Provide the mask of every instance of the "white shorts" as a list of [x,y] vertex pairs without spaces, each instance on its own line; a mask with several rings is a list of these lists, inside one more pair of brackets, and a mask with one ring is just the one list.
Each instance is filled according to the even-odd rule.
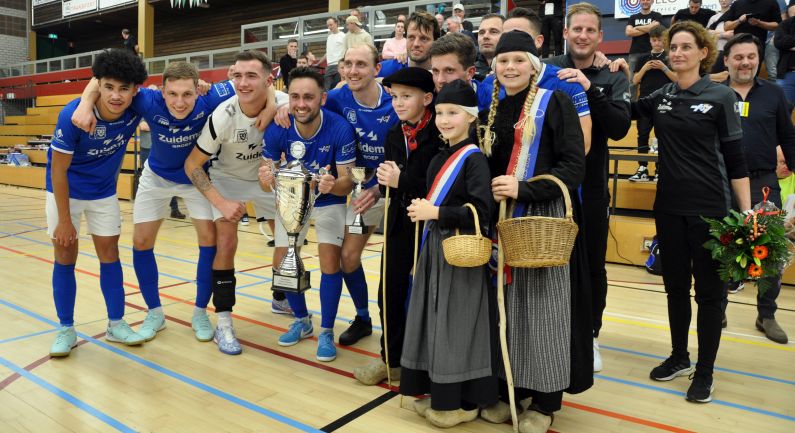
[[[345,204],[335,204],[312,209],[310,219],[314,221],[317,239],[318,243],[330,244],[341,247],[343,242],[345,226],[344,220],[345,214]],[[275,226],[275,234],[274,238],[276,247],[287,247],[287,236],[286,231],[280,220],[277,218]],[[306,224],[299,236],[297,245],[302,245],[303,241],[306,237],[310,224]]]
[[[228,200],[240,201],[244,203],[251,201],[253,204],[257,218],[265,217],[267,219],[271,219],[275,218],[275,194],[272,192],[267,192],[263,191],[258,181],[249,181],[228,177],[220,177],[216,175],[213,179],[213,185],[220,194]],[[213,221],[223,217],[222,213],[214,207],[212,207]]]
[[166,218],[170,209],[169,204],[172,197],[181,197],[187,207],[189,216],[194,219],[203,220],[212,220],[212,207],[209,202],[199,190],[192,184],[180,184],[163,178],[156,174],[150,169],[147,160],[140,178],[133,209],[133,220],[134,224],[156,221]]
[[[100,236],[115,236],[120,235],[121,227],[121,219],[119,202],[116,193],[112,196],[96,200],[83,200],[70,198],[69,203],[72,223],[79,235],[80,231],[81,216],[85,214],[89,234]],[[59,222],[57,206],[53,192],[46,192],[46,199],[45,208],[47,223],[47,234],[51,239]]]
[[[379,226],[383,221],[385,209],[385,199],[380,198],[374,205],[363,214],[363,221],[368,227],[373,226]],[[346,213],[346,225],[352,224],[355,216],[353,208],[349,203]]]

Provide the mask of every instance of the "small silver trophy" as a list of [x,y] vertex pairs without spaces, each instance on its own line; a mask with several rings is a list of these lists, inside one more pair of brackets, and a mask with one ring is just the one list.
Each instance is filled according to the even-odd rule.
[[310,288],[309,272],[306,271],[303,263],[296,249],[299,236],[303,228],[309,221],[315,200],[318,195],[315,190],[320,175],[326,174],[324,169],[317,175],[310,172],[297,159],[288,163],[285,167],[277,169],[273,166],[274,180],[274,188],[276,200],[276,212],[279,220],[287,232],[288,242],[287,252],[277,267],[273,269],[273,289],[287,292],[302,293]]
[[[375,168],[357,167],[348,167],[348,171],[351,178],[355,185],[352,197],[358,197],[363,191],[362,185],[370,181],[374,176],[376,172]],[[363,235],[368,233],[368,226],[364,223],[362,214],[355,214],[353,222],[347,226],[349,234],[354,234]]]

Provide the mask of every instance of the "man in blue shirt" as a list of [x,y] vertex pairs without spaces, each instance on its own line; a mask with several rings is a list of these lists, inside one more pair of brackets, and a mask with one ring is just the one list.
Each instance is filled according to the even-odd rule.
[[[152,146],[141,176],[134,204],[133,262],[142,295],[150,310],[139,332],[150,340],[166,325],[158,291],[158,269],[153,249],[161,225],[167,214],[169,201],[175,196],[183,198],[197,233],[199,252],[197,268],[197,299],[192,324],[197,339],[202,342],[213,340],[213,329],[205,310],[212,294],[212,265],[216,252],[216,234],[212,219],[212,207],[205,197],[193,186],[184,171],[184,163],[194,146],[208,117],[217,106],[234,95],[234,87],[230,81],[214,84],[206,95],[198,96],[199,75],[194,65],[184,62],[173,62],[168,65],[163,75],[163,90],[141,89],[130,108],[145,118],[151,130]],[[87,103],[82,103],[74,117],[75,123],[88,130],[94,117]],[[83,92],[83,99],[89,101],[96,98],[96,83],[92,80]],[[274,307],[275,312],[283,311]]]
[[[321,310],[321,332],[318,338],[317,360],[326,362],[333,361],[336,357],[333,329],[342,289],[343,275],[340,266],[344,234],[346,197],[352,186],[348,176],[348,168],[353,167],[356,160],[356,143],[353,128],[344,118],[322,107],[327,102],[323,75],[311,68],[296,68],[290,73],[288,127],[271,124],[265,131],[263,154],[265,162],[260,169],[259,177],[262,188],[268,190],[274,185],[271,164],[278,164],[283,153],[287,161],[300,160],[308,170],[316,172],[321,168],[330,169],[330,174],[323,175],[317,187],[321,194],[316,200],[312,214],[318,241],[318,250],[321,272],[320,292]],[[291,346],[313,334],[313,327],[309,317],[304,294],[287,293],[287,297],[296,319],[288,331],[278,339],[281,346]],[[276,225],[275,238],[274,267],[278,266],[286,253],[287,241],[286,231],[280,220]],[[309,227],[307,223],[301,234],[297,244],[301,246]]]
[[50,351],[51,356],[68,356],[77,343],[73,317],[76,294],[75,265],[78,253],[78,234],[81,218],[84,213],[100,263],[100,285],[107,307],[109,322],[106,333],[106,340],[131,345],[143,344],[145,338],[133,331],[123,319],[124,309],[123,275],[118,252],[118,241],[120,233],[120,210],[116,192],[117,178],[128,142],[140,122],[140,117],[128,109],[139,85],[146,79],[147,75],[144,65],[138,57],[125,50],[109,50],[97,56],[92,71],[99,84],[99,97],[92,108],[97,115],[96,126],[91,134],[84,132],[71,124],[71,117],[80,100],[73,100],[61,111],[48,154],[46,173],[46,203],[47,231],[54,245],[53,295],[60,327]]

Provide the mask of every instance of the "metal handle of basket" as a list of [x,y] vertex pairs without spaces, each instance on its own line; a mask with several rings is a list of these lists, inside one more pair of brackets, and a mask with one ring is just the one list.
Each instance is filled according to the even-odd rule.
[[565,214],[565,218],[571,219],[573,211],[572,208],[570,195],[568,189],[564,183],[560,179],[553,175],[546,174],[535,176],[526,181],[529,183],[541,180],[548,180],[554,182],[562,190],[566,209]]
[[[476,236],[480,237],[481,236],[481,232],[479,222],[479,218],[475,207],[471,203],[467,203],[463,205],[470,209],[470,210],[474,216],[474,220],[476,233]],[[457,237],[460,233],[460,231],[458,227],[457,226],[455,230],[455,234]]]

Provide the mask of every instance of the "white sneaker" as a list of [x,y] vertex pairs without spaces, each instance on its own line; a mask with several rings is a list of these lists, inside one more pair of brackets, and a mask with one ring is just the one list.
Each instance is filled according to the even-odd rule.
[[649,175],[647,167],[643,166],[639,166],[635,174],[631,176],[628,180],[631,182],[648,182],[652,180],[650,175]]
[[596,337],[593,340],[593,348],[594,366],[593,368],[594,372],[599,372],[603,369],[603,364],[600,352],[599,343]]

